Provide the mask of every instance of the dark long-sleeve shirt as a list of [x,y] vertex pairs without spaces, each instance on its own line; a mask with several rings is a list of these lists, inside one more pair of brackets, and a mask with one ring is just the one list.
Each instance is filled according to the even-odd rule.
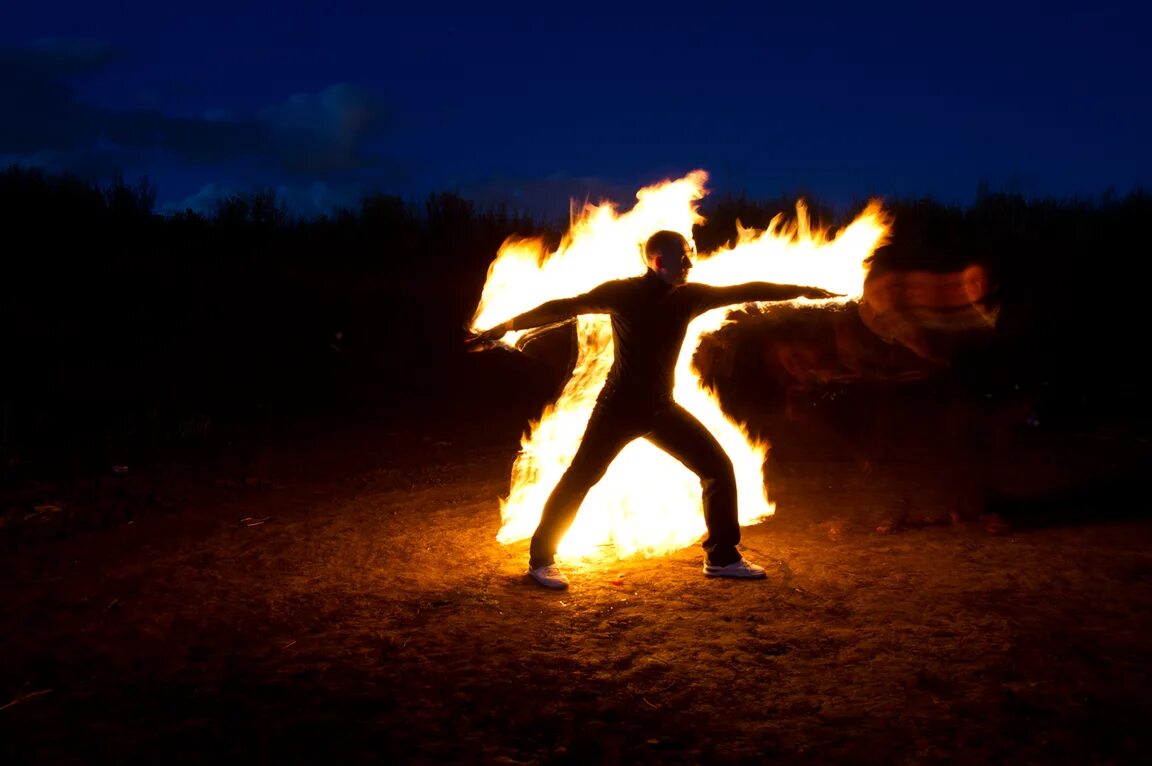
[[787,300],[801,296],[807,288],[791,285],[756,282],[727,287],[718,287],[692,283],[669,285],[652,270],[641,276],[607,282],[581,295],[547,302],[510,320],[510,329],[521,330],[564,321],[581,314],[610,314],[613,331],[614,360],[600,399],[622,402],[638,407],[656,407],[671,402],[676,362],[690,321],[707,310],[735,304]]

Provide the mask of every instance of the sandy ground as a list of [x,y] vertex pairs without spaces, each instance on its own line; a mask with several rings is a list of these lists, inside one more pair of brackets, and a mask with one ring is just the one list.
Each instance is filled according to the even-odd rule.
[[[526,544],[498,545],[499,506],[522,422],[441,420],[401,427],[386,419],[363,418],[294,427],[219,460],[173,464],[155,476],[110,478],[98,524],[83,524],[80,506],[29,512],[2,530],[0,657],[0,758],[7,764],[137,763],[700,764],[1130,764],[1146,762],[1152,716],[1152,521],[1122,500],[1144,475],[1146,445],[1097,434],[1037,434],[1013,441],[973,469],[928,450],[904,450],[899,460],[863,461],[821,435],[776,441],[768,471],[778,515],[745,531],[744,554],[770,569],[766,582],[706,580],[697,547],[666,556],[569,567],[573,587],[563,594],[539,589],[525,577]],[[1009,527],[989,525],[989,486]]]

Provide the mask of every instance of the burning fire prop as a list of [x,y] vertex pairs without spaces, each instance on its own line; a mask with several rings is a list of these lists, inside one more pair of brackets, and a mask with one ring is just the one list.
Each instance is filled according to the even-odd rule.
[[[696,204],[705,195],[706,172],[697,170],[680,179],[641,189],[635,207],[619,215],[612,204],[587,205],[554,252],[547,252],[543,239],[508,239],[489,268],[481,299],[471,323],[474,330],[482,331],[547,301],[582,294],[603,282],[643,274],[642,244],[656,231],[668,228],[692,240],[692,226],[703,221]],[[658,555],[690,546],[705,533],[699,479],[670,456],[642,438],[629,444],[586,498],[558,553],[568,559],[591,559],[612,550],[617,557]],[[865,261],[886,238],[890,222],[875,200],[848,226],[831,237],[826,229],[812,230],[805,205],[798,203],[796,221],[787,225],[778,215],[763,232],[739,227],[736,245],[698,256],[689,280],[720,287],[758,281],[816,286],[843,295],[841,303],[861,295],[867,270]],[[531,537],[545,502],[575,453],[613,359],[611,322],[607,315],[581,315],[576,320],[578,352],[572,374],[559,396],[528,429],[514,464],[508,496],[502,500],[502,525],[497,539],[504,544]],[[701,337],[720,328],[737,305],[703,313],[690,324],[677,361],[674,398],[710,430],[733,462],[738,490],[740,524],[751,525],[774,513],[762,474],[769,444],[757,441],[723,413],[713,392],[704,386],[691,363]],[[507,333],[501,343],[517,346],[545,328]]]

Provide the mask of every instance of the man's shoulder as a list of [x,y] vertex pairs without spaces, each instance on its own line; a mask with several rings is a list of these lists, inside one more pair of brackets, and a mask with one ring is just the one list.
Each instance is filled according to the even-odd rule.
[[714,286],[702,283],[689,281],[679,285],[675,289],[676,294],[684,296],[700,296],[720,289]]
[[615,279],[604,282],[592,289],[598,291],[613,292],[633,290],[645,282],[644,275],[629,277]]

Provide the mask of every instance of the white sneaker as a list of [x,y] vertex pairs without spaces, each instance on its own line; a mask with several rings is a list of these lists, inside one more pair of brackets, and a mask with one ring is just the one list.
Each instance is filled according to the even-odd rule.
[[545,587],[553,589],[567,589],[569,586],[569,580],[559,568],[555,564],[542,566],[534,569],[529,569],[528,574],[539,584]]
[[724,577],[754,579],[761,579],[766,577],[766,569],[742,558],[726,566],[718,566],[705,563],[703,573],[710,577]]

